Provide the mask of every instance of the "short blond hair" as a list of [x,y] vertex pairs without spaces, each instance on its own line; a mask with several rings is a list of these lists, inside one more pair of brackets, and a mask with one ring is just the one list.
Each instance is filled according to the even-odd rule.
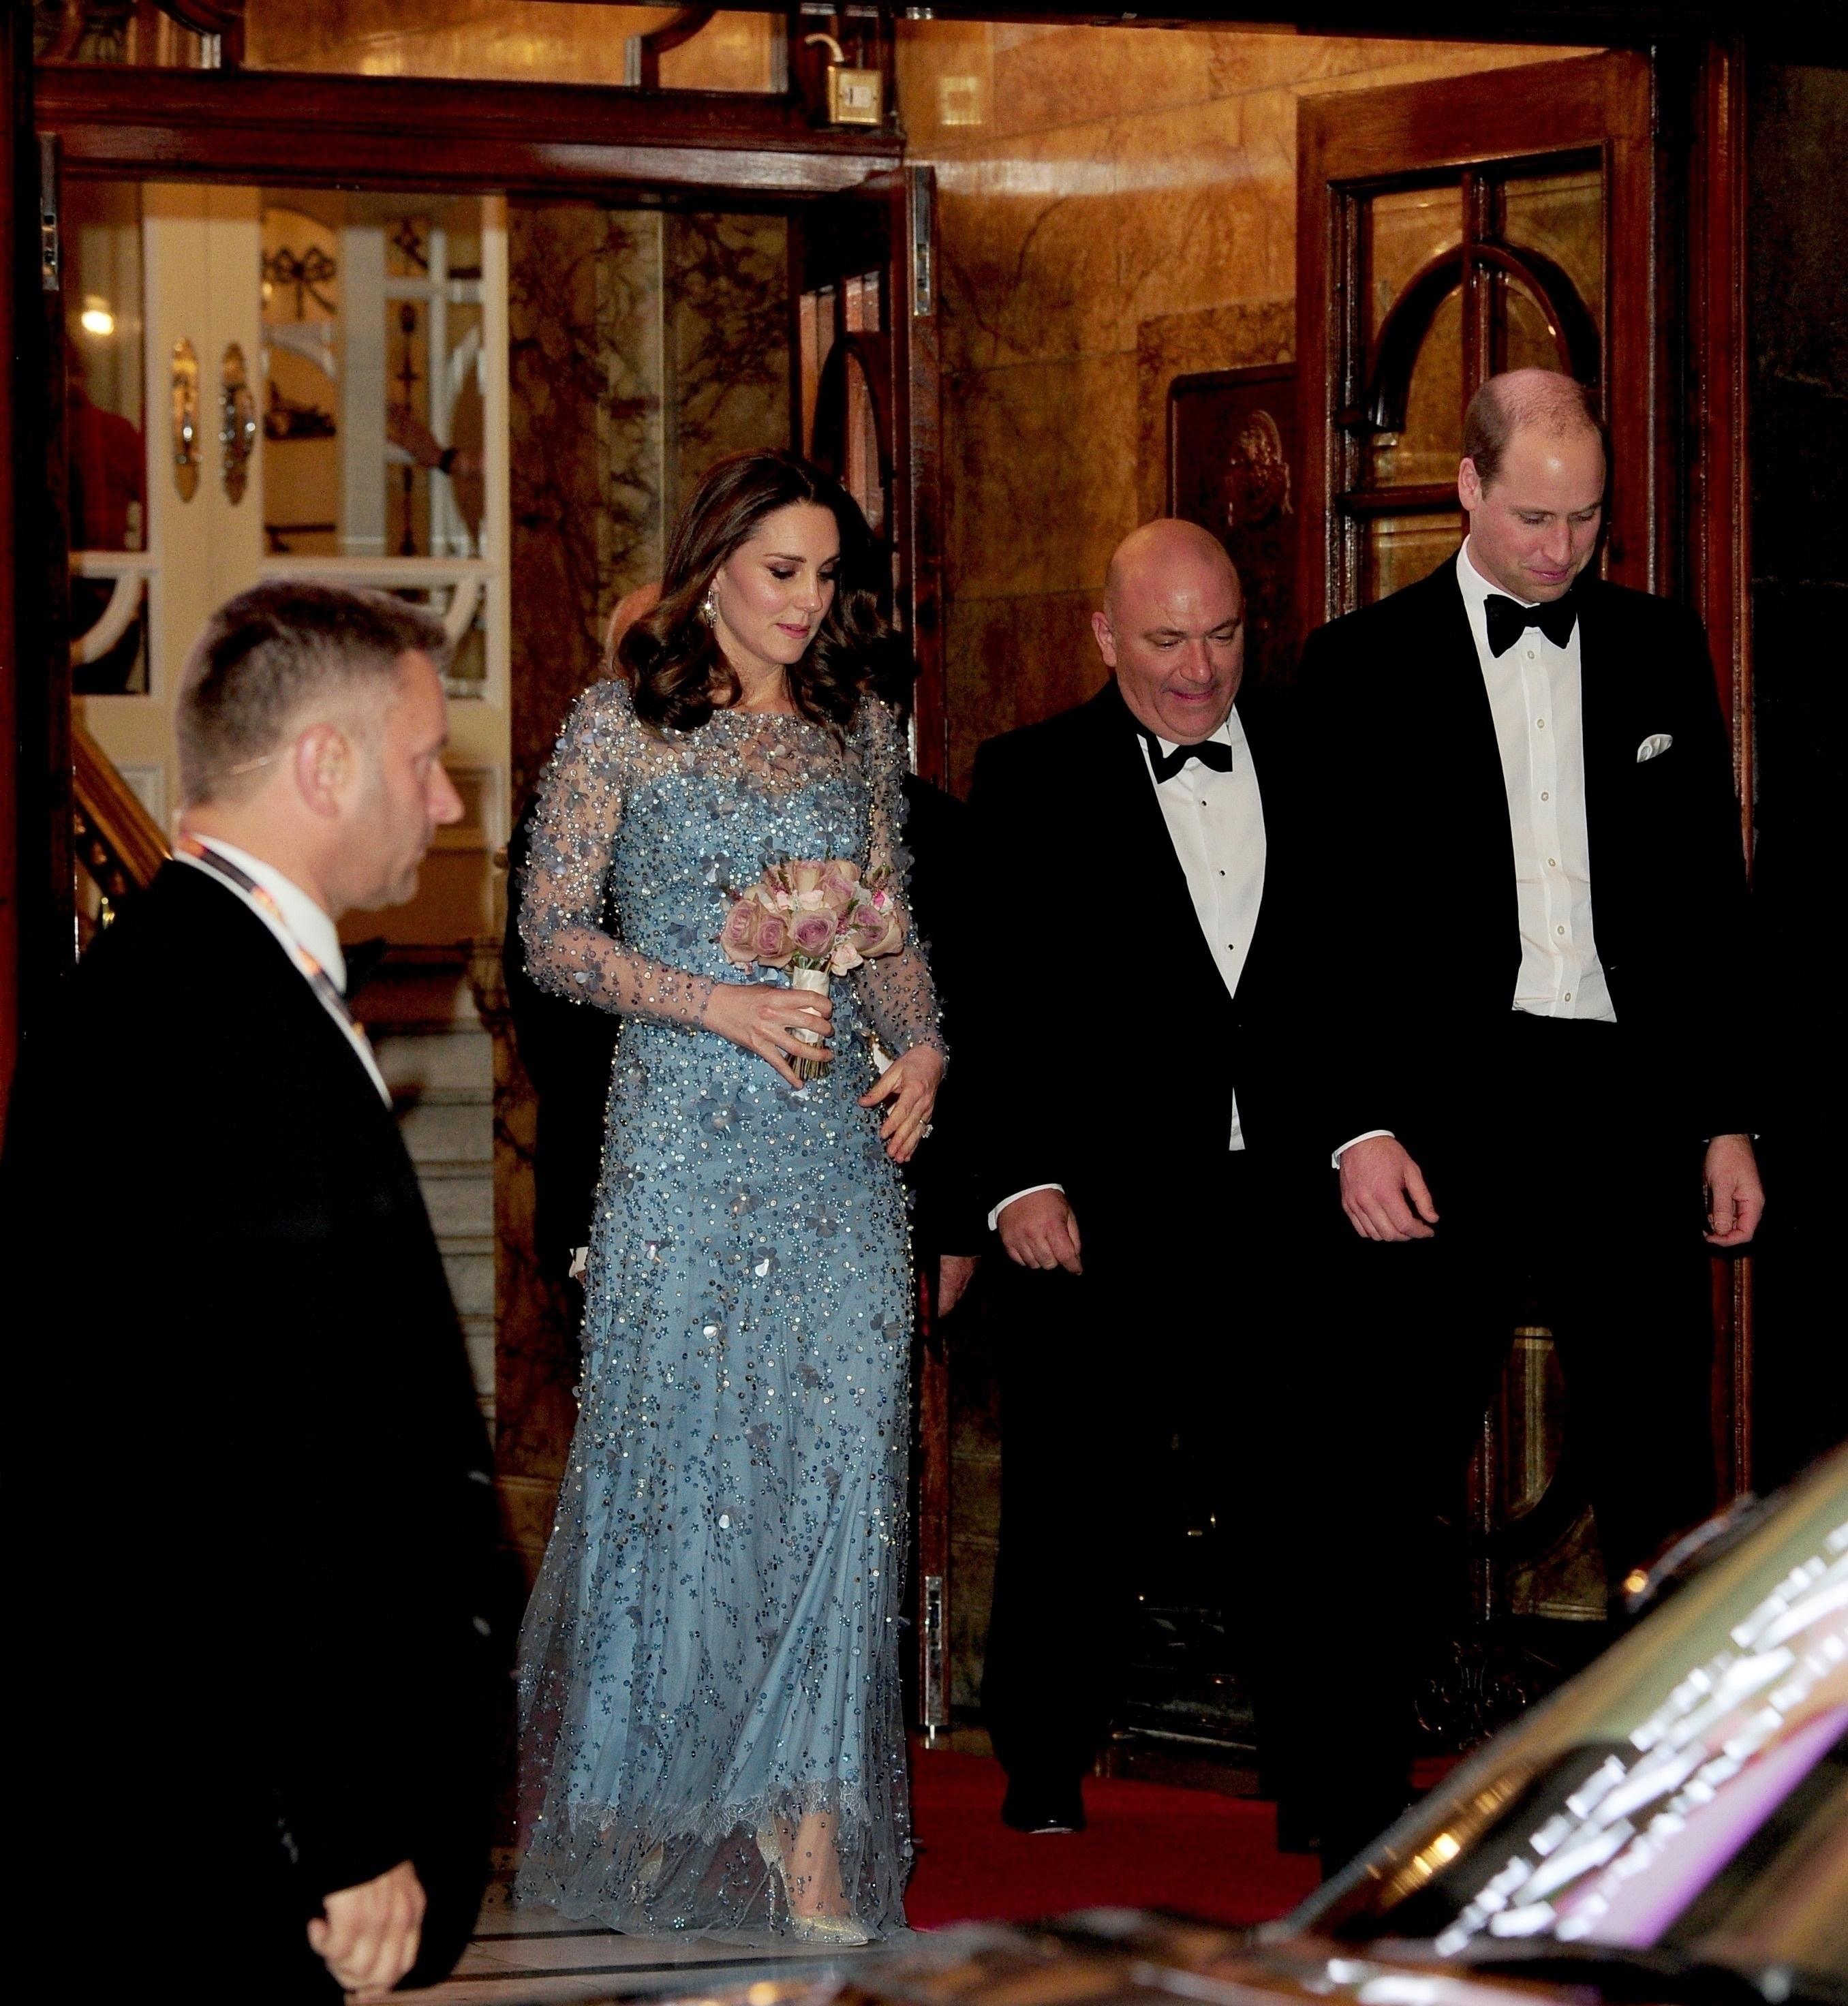
[[318,700],[393,683],[406,656],[426,655],[441,670],[450,650],[442,622],[427,610],[381,593],[305,581],[269,581],[238,594],[216,612],[186,659],[175,720],[182,793],[189,805],[238,797],[239,780],[280,747],[305,706]]

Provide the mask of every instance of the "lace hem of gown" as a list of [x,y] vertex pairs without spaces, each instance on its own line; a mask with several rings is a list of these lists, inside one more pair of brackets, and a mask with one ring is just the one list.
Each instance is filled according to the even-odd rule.
[[801,1890],[813,1870],[810,1853],[797,1849],[787,1868],[777,1857],[805,1817],[825,1818],[834,1832],[828,1868],[840,1872],[840,1897],[833,1912],[848,1912],[872,1940],[886,1943],[906,1934],[902,1894],[913,1858],[909,1838],[891,1857],[882,1857],[872,1835],[891,1826],[892,1807],[869,1807],[865,1792],[818,1788],[797,1793],[781,1793],[746,1804],[711,1807],[686,1830],[665,1830],[585,1807],[569,1821],[541,1816],[530,1834],[513,1888],[516,1904],[543,1903],[573,1920],[601,1922],[625,1934],[692,1937],[752,1946],[804,1940],[794,1915],[787,1874],[794,1875]]

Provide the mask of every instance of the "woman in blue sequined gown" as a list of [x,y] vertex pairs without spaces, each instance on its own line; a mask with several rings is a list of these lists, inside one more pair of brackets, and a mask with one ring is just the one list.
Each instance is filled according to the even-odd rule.
[[[772,861],[809,857],[899,865],[900,750],[896,720],[866,685],[891,637],[870,591],[878,557],[857,511],[834,483],[787,454],[757,453],[720,464],[674,532],[660,604],[624,640],[625,680],[593,685],[569,718],[544,783],[520,918],[533,975],[561,993],[622,1015],[589,1258],[579,1422],[519,1652],[523,1855],[516,1896],[633,1933],[696,1931],[734,1941],[854,1942],[899,1930],[911,1847],[898,1652],[908,1456],[911,1282],[899,1168],[925,1132],[943,1060],[928,970],[913,945],[833,983],[832,1004],[725,961],[715,942],[729,902]],[[790,1064],[802,1029],[824,1034],[834,1055],[823,1077],[804,1088]],[[899,1058],[876,1079],[868,1031]]]

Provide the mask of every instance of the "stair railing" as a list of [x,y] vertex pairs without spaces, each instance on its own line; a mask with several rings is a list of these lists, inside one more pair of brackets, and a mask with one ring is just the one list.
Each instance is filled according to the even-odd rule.
[[79,721],[72,720],[74,852],[79,871],[94,887],[95,903],[79,899],[79,909],[92,932],[106,927],[125,903],[148,885],[171,851],[160,829],[101,748]]

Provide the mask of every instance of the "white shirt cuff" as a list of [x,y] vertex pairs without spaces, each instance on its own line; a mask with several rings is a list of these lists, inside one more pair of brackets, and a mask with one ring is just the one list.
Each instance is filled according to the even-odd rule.
[[998,1203],[987,1216],[987,1225],[990,1230],[997,1230],[999,1216],[1007,1207],[1019,1199],[1037,1191],[1050,1190],[1064,1192],[1065,1187],[1054,1182],[1025,1188],[1010,1195]]
[[1381,1128],[1363,1132],[1351,1138],[1335,1150],[1331,1157],[1331,1167],[1337,1170],[1340,1169],[1342,1158],[1346,1151],[1362,1141],[1381,1138],[1392,1138],[1395,1132]]

